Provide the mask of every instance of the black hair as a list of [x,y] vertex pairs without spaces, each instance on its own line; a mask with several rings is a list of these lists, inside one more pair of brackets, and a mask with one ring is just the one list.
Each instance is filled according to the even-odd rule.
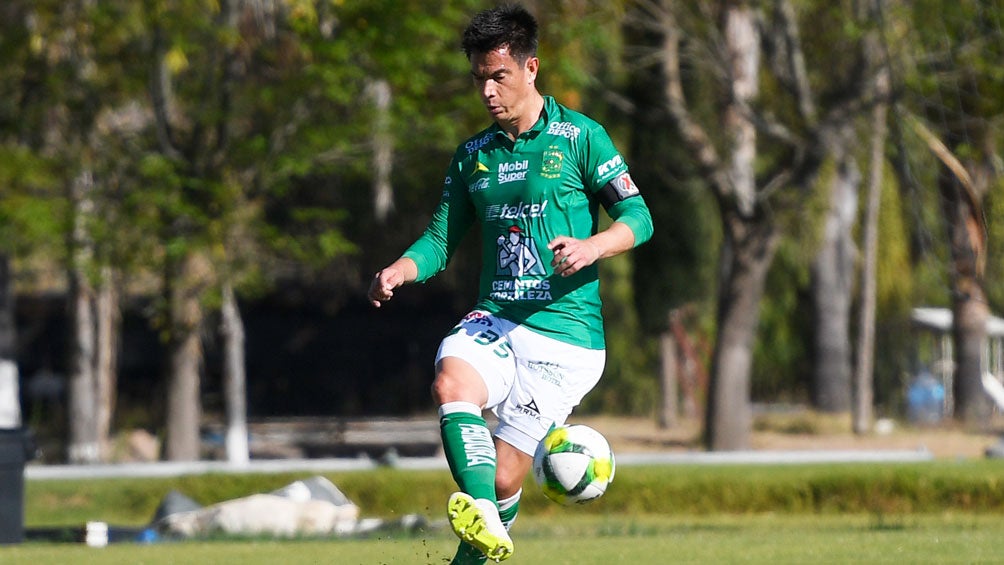
[[468,60],[475,53],[487,53],[501,47],[507,46],[513,58],[522,64],[527,58],[536,56],[538,42],[537,35],[538,26],[535,18],[519,4],[506,4],[501,6],[483,11],[475,15],[463,34],[462,45]]

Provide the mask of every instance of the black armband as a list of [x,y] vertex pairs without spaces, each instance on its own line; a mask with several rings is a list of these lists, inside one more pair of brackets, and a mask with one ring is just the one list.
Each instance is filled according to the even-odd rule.
[[607,209],[624,200],[631,197],[640,196],[640,192],[628,173],[624,172],[607,183],[603,188],[596,192],[597,200]]

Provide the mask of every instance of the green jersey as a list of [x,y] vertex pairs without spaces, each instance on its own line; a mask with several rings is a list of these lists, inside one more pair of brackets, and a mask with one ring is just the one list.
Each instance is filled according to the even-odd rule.
[[648,240],[653,230],[648,208],[628,174],[627,166],[602,126],[583,114],[568,109],[546,96],[542,115],[535,126],[512,141],[496,123],[459,146],[450,164],[440,201],[424,234],[403,254],[417,263],[419,281],[424,281],[444,269],[461,240],[477,220],[482,224],[482,264],[477,308],[522,325],[534,331],[568,343],[594,349],[605,348],[597,267],[596,263],[565,278],[554,274],[550,265],[553,255],[546,244],[559,235],[583,239],[597,232],[599,204],[603,205],[612,219],[626,223],[634,232],[636,245]]

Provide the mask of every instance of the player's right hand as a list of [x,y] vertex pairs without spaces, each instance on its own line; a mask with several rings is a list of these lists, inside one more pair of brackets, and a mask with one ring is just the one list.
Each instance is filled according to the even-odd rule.
[[397,269],[388,267],[376,273],[371,282],[367,295],[372,305],[379,308],[383,302],[387,302],[393,297],[395,289],[404,283],[404,275]]

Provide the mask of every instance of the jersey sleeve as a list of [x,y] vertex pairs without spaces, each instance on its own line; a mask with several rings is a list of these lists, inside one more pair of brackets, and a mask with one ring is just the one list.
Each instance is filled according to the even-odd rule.
[[649,240],[653,233],[653,225],[650,212],[638,188],[630,176],[626,162],[617,150],[605,129],[598,124],[587,131],[584,148],[581,154],[584,180],[586,189],[604,208],[613,220],[626,224],[633,231],[635,238],[634,245],[637,246]]
[[402,256],[414,260],[418,270],[417,282],[424,282],[445,269],[461,241],[473,224],[475,217],[473,206],[468,196],[468,192],[460,174],[458,161],[455,157],[449,167],[444,183],[442,196],[425,231],[405,252]]

